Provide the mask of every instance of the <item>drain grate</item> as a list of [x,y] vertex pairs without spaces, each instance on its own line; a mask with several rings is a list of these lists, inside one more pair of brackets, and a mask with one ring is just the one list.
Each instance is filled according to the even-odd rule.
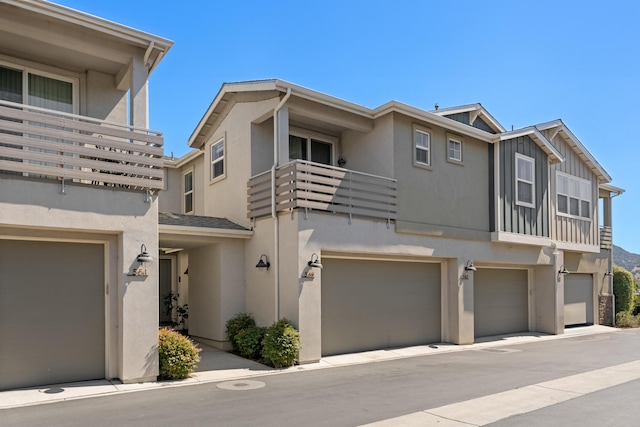
[[238,380],[236,381],[229,381],[217,384],[216,387],[221,389],[228,390],[252,390],[262,388],[266,385],[264,382],[251,380]]

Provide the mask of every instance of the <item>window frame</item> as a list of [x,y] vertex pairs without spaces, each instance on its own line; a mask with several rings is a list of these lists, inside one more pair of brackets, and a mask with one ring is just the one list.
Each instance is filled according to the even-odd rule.
[[[592,182],[587,179],[579,177],[560,171],[556,171],[555,191],[556,195],[555,199],[556,203],[556,215],[586,221],[592,221],[593,201],[593,197]],[[561,196],[566,197],[567,212],[560,211],[559,204],[560,206],[559,199]],[[577,215],[571,213],[571,199],[577,200],[579,211]],[[566,187],[566,192],[561,192],[559,185],[559,177],[563,177],[567,180]],[[576,197],[571,195],[571,181],[575,181],[578,186],[578,196]],[[583,216],[582,207],[584,202],[589,202],[588,216]],[[588,200],[582,197],[582,190],[588,188],[590,197]]]
[[[431,170],[432,164],[432,133],[431,129],[421,126],[414,125],[413,128],[412,139],[413,165],[418,167]],[[418,134],[427,135],[427,147],[422,146],[418,144]],[[425,151],[427,156],[427,163],[418,160],[418,150]]]
[[[195,193],[194,190],[194,171],[193,166],[183,172],[182,177],[182,191],[183,195],[182,200],[182,210],[184,214],[193,214],[195,209],[194,206]],[[188,192],[186,189],[186,184],[185,177],[190,174],[191,176],[191,188]],[[186,206],[187,208],[187,196],[191,196],[191,210],[187,211]]]
[[[464,160],[464,147],[465,143],[464,138],[454,134],[447,133],[446,136],[446,148],[445,146],[446,151],[447,161],[454,164],[462,165]],[[452,141],[459,144],[460,150],[459,148],[460,158],[458,159],[451,157],[450,145]]]
[[[515,166],[514,170],[515,174],[514,178],[515,188],[515,204],[519,206],[530,208],[536,208],[535,164],[535,158],[530,157],[520,153],[515,153]],[[520,182],[522,182],[531,185],[531,203],[525,201],[521,201],[518,188]],[[526,179],[519,176],[519,160],[523,160],[531,165],[531,179],[530,181]]]
[[[218,139],[213,143],[209,146],[210,174],[210,183],[214,183],[223,179],[226,178],[227,173],[226,150],[226,136]],[[222,144],[222,156],[218,158],[214,158],[214,148],[220,144]],[[223,172],[219,175],[215,176],[215,165],[218,163],[222,163]]]

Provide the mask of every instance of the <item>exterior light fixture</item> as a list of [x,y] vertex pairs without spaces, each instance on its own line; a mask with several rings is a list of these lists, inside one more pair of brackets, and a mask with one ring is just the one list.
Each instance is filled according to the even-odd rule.
[[344,166],[347,162],[341,155],[337,161],[338,166],[340,167],[344,167]]
[[604,276],[607,277],[612,277],[613,275],[614,274],[610,271],[606,271],[608,272],[604,273]]
[[145,263],[150,263],[154,261],[154,260],[147,251],[146,245],[142,243],[140,253],[137,255],[136,260],[139,264],[138,268],[134,269],[133,273],[127,276],[138,276],[145,277],[149,275],[145,267]]
[[262,254],[257,264],[256,263],[256,268],[260,269],[264,269],[265,268],[269,271],[270,263],[266,254]]
[[315,253],[313,253],[309,262],[308,261],[308,266],[312,268],[317,268],[322,269],[323,267],[321,263],[320,262],[318,255]]
[[560,281],[561,276],[565,276],[569,274],[571,274],[563,264],[558,272],[558,276],[557,280]]
[[465,271],[472,271],[476,272],[477,270],[473,263],[473,261],[469,260],[464,267]]

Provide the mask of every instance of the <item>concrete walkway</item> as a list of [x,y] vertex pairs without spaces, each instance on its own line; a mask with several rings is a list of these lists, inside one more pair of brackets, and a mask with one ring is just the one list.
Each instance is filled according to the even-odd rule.
[[199,344],[202,349],[200,362],[197,371],[189,379],[174,381],[160,381],[132,384],[123,384],[118,381],[103,380],[89,381],[30,388],[0,392],[0,409],[57,402],[91,397],[169,387],[177,387],[196,384],[228,381],[255,377],[329,368],[335,367],[378,362],[410,357],[423,356],[452,352],[476,350],[487,348],[569,338],[576,336],[615,332],[619,329],[596,325],[567,329],[564,335],[552,335],[529,333],[497,336],[478,339],[476,343],[469,345],[436,344],[325,357],[316,363],[295,366],[283,369],[275,369],[205,345]]

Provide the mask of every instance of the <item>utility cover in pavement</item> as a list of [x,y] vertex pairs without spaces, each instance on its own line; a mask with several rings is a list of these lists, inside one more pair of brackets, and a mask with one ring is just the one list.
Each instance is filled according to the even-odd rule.
[[229,381],[217,384],[216,386],[221,389],[228,390],[251,390],[260,388],[265,387],[265,383],[260,381],[246,380],[239,380],[235,381]]

